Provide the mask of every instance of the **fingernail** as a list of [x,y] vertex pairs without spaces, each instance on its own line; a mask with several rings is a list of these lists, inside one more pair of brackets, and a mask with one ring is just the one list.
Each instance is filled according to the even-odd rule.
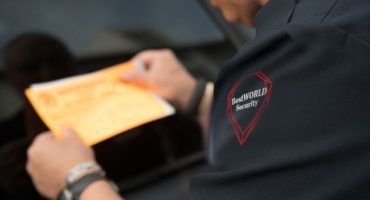
[[146,68],[144,63],[138,60],[135,60],[133,61],[135,65],[136,71],[141,72],[145,70]]

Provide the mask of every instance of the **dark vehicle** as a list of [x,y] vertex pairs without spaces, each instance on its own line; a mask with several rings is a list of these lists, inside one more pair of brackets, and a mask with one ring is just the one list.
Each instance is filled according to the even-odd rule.
[[[100,0],[72,2],[36,1],[9,0],[0,2],[0,34],[4,35],[0,40],[1,48],[11,38],[24,32],[41,32],[54,35],[66,44],[76,56],[75,68],[78,73],[86,73],[128,60],[139,51],[146,49],[171,48],[194,76],[214,81],[221,65],[237,51],[240,45],[253,37],[253,30],[232,26],[225,22],[218,11],[212,8],[207,1],[169,0],[146,1],[142,0],[128,0],[122,1],[114,0],[104,1]],[[150,123],[117,136],[94,146],[98,161],[109,175],[118,185],[121,193],[125,194],[126,198],[133,199],[185,199],[191,175],[195,174],[206,165],[205,155],[200,128],[195,121],[179,114],[170,117]],[[24,132],[27,128],[22,119],[23,99],[13,92],[10,85],[6,81],[7,77],[0,70],[1,78],[0,91],[1,95],[0,112],[0,149],[12,142],[24,136]],[[11,198],[5,188],[0,188],[0,199]],[[2,197],[2,193],[9,196]],[[15,23],[18,27],[12,27]]]

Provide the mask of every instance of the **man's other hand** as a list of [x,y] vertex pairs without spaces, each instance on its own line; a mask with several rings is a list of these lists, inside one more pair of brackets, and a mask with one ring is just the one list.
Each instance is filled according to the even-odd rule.
[[144,67],[133,72],[123,74],[123,80],[129,82],[140,84],[148,88],[155,93],[164,98],[174,105],[174,106],[182,111],[186,109],[190,100],[197,81],[184,67],[171,50],[164,49],[166,50],[150,50],[144,51],[136,55],[132,60],[144,64]]

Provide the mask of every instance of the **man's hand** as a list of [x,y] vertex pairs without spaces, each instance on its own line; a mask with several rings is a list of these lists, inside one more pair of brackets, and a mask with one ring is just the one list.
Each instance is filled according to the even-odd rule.
[[133,72],[123,74],[123,78],[125,81],[137,83],[143,85],[164,98],[174,105],[174,106],[182,111],[186,109],[190,100],[196,84],[195,78],[190,75],[176,57],[172,51],[168,50],[147,50],[149,51],[144,51],[136,55],[132,60],[139,62],[144,64],[144,69],[140,69]]
[[33,143],[28,150],[28,155],[27,170],[30,175],[35,186],[39,193],[48,198],[56,199],[58,193],[63,187],[69,170],[75,166],[83,162],[95,162],[94,154],[91,148],[87,147],[74,133],[71,129],[66,129],[64,132],[61,140],[55,140],[54,136],[49,132],[42,133],[36,137]]

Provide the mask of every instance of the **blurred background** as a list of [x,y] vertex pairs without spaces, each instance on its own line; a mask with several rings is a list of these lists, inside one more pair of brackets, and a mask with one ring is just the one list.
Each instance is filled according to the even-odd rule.
[[[221,66],[236,53],[242,44],[248,42],[254,35],[254,30],[230,25],[223,20],[219,12],[210,6],[208,1],[198,0],[81,0],[72,1],[51,0],[0,0],[0,163],[0,199],[43,199],[36,194],[24,169],[26,159],[25,152],[33,137],[46,128],[23,97],[22,90],[16,83],[29,84],[39,79],[27,79],[41,74],[38,64],[34,69],[26,68],[18,62],[25,60],[22,64],[30,62],[30,57],[44,59],[40,54],[48,48],[39,49],[27,44],[31,52],[14,50],[17,44],[14,39],[25,34],[40,34],[44,37],[51,37],[65,47],[57,55],[67,59],[57,63],[48,60],[46,71],[57,76],[49,76],[44,80],[50,80],[68,75],[81,74],[103,68],[129,59],[138,52],[145,49],[160,48],[171,48],[194,76],[212,81],[216,79],[217,73]],[[206,168],[206,158],[199,127],[193,120],[177,114],[177,115],[148,124],[117,136],[94,146],[98,160],[111,178],[118,184],[121,193],[129,200],[154,199],[186,199],[190,178]],[[60,70],[68,63],[68,70]],[[32,62],[41,63],[40,59]]]

